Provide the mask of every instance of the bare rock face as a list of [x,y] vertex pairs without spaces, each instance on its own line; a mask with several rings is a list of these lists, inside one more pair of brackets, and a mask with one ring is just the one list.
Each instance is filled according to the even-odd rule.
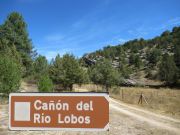
[[135,80],[129,79],[124,79],[122,83],[122,85],[127,86],[133,86],[137,85],[137,82],[133,81]]

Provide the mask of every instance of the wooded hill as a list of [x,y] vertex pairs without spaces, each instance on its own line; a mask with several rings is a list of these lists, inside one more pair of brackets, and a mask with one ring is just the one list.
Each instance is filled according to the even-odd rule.
[[180,59],[180,27],[175,27],[170,31],[164,31],[161,35],[149,40],[142,39],[144,38],[131,40],[122,44],[114,46],[109,45],[100,50],[98,50],[92,53],[86,54],[82,57],[83,65],[87,67],[93,65],[99,61],[105,59],[109,60],[114,68],[118,70],[121,75],[121,77],[126,79],[124,83],[128,85],[132,84],[143,85],[160,85],[165,83],[168,84],[173,84],[177,83],[179,79]]
[[12,12],[0,26],[0,94],[8,95],[9,93],[18,91],[22,81],[30,81],[36,83],[40,92],[62,91],[73,91],[73,84],[79,84],[92,83],[104,86],[103,90],[108,91],[111,86],[132,85],[150,85],[148,84],[158,85],[165,84],[169,86],[178,86],[179,82],[180,74],[180,27],[174,27],[172,32],[166,31],[160,36],[150,40],[138,39],[127,42],[122,45],[112,46],[108,46],[93,53],[87,54],[80,59],[76,58],[73,54],[64,54],[62,57],[60,53],[49,63],[45,56],[38,55],[34,48],[28,33],[27,26],[22,15],[17,12]]

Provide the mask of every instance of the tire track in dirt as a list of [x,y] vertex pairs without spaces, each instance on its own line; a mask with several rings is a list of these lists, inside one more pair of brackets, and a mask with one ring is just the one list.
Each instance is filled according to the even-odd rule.
[[124,114],[134,118],[138,121],[147,122],[149,125],[154,126],[160,128],[164,130],[169,130],[170,132],[174,132],[176,134],[180,134],[180,121],[172,118],[160,115],[155,114],[151,112],[143,110],[138,108],[132,107],[128,105],[117,101],[111,98],[110,101],[110,108],[114,109]]

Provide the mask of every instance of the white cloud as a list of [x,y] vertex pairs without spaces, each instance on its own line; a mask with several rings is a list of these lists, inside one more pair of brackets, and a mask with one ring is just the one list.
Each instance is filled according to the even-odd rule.
[[49,61],[56,57],[58,53],[61,57],[62,56],[67,53],[71,53],[70,54],[79,50],[78,48],[74,49],[70,48],[66,48],[64,49],[54,50],[50,51],[44,50],[46,51],[40,51],[41,54],[45,56],[46,56],[47,60]]
[[180,17],[175,17],[177,18],[173,18],[169,20],[165,23],[160,26],[160,29],[165,29],[170,26],[173,26],[180,25]]
[[119,38],[118,41],[121,45],[122,44],[126,42],[127,41],[129,41],[127,39]]
[[142,25],[134,29],[128,30],[128,33],[131,35],[135,36],[136,38],[140,38],[145,36],[149,34],[149,33],[156,32],[162,30],[160,31],[164,30],[163,31],[168,29],[168,27],[173,27],[179,25],[180,25],[180,17],[176,17],[176,18],[169,19],[169,20],[163,23],[159,24],[155,25],[157,26],[151,27],[150,27]]
[[48,61],[49,61],[53,58],[55,58],[58,53],[57,51],[48,51],[43,55],[45,55]]
[[149,28],[146,27],[142,25],[134,29],[128,30],[127,32],[131,35],[135,36],[137,38],[141,38],[148,34],[149,32]]

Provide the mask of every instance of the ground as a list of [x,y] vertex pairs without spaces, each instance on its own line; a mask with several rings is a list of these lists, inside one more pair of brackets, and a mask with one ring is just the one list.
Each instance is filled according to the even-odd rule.
[[[118,134],[124,135],[131,134],[136,135],[140,135],[144,134],[149,135],[180,135],[180,119],[176,119],[166,116],[158,114],[145,110],[141,108],[135,107],[130,104],[124,103],[118,100],[116,100],[112,98],[110,98],[110,120],[109,118],[110,124],[110,129],[109,131],[99,132],[82,132],[60,131],[9,131],[8,128],[8,103],[7,99],[1,100],[0,109],[0,135],[7,135],[5,134],[14,135],[36,135],[34,134],[43,135],[55,135],[53,134],[60,135],[97,135],[120,135]],[[25,84],[24,85],[23,87],[26,87],[26,91],[28,88],[32,88]],[[22,86],[21,89],[23,89]]]

